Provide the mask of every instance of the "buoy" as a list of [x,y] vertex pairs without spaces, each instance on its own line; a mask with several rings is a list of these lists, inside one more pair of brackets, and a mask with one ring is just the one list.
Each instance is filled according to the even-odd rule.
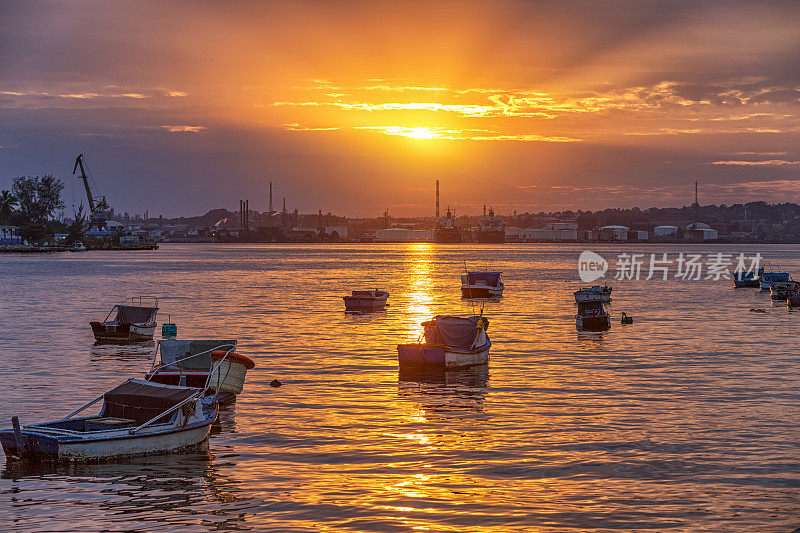
[[765,309],[757,308],[751,308],[750,310],[751,312],[760,313],[766,313],[766,311]]
[[280,387],[282,384],[279,380],[275,379],[269,383],[270,386],[274,388]]
[[622,324],[633,324],[634,320],[632,319],[634,318],[627,315],[626,312],[622,312],[621,321]]

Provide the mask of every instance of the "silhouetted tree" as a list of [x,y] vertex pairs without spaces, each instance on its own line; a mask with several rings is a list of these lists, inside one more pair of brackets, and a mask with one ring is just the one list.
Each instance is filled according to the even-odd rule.
[[0,225],[7,225],[10,223],[12,215],[14,214],[14,209],[17,204],[17,200],[11,191],[5,190],[0,191]]
[[46,224],[51,218],[56,210],[63,208],[64,204],[61,200],[61,193],[64,187],[63,182],[51,175],[46,175],[42,177],[18,177],[13,180],[12,193],[16,199],[19,206],[18,210],[23,222],[27,224]]

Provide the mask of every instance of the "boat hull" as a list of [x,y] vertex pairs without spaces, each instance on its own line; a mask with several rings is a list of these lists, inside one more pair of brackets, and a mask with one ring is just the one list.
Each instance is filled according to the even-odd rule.
[[118,324],[109,324],[98,322],[90,322],[96,342],[107,343],[134,342],[152,340],[156,329],[156,325]]
[[487,364],[489,360],[489,354],[491,343],[477,350],[458,350],[441,345],[411,344],[398,345],[398,359],[400,367],[409,368],[421,368],[428,367],[435,368],[454,369]]
[[374,299],[362,297],[358,297],[346,296],[348,297],[343,297],[345,305],[345,312],[370,312],[381,311],[385,309],[387,302],[387,298],[379,299]]
[[461,289],[463,298],[473,299],[480,298],[498,298],[503,296],[504,287],[492,287],[484,285],[462,285]]
[[143,432],[136,435],[127,434],[130,428],[118,430],[111,435],[93,438],[74,438],[37,432],[35,428],[25,428],[18,434],[26,453],[21,454],[17,447],[16,436],[12,430],[0,431],[0,441],[7,457],[18,457],[22,456],[26,459],[74,462],[104,461],[127,457],[162,454],[183,451],[202,445],[207,440],[214,417],[210,417],[203,422],[156,432]]
[[498,230],[480,230],[475,233],[477,243],[505,243],[505,236],[504,231]]
[[790,307],[800,307],[800,296],[791,296],[791,295],[787,297],[787,306]]
[[609,315],[593,316],[584,316],[576,315],[576,329],[584,331],[602,331],[610,329],[610,319]]
[[757,279],[752,279],[738,280],[734,279],[733,283],[735,288],[749,288],[751,287],[756,288],[760,287],[760,281]]

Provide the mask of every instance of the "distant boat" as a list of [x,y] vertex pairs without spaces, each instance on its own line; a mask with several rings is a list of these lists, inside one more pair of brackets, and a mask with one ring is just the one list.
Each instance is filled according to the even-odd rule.
[[771,280],[769,285],[770,289],[770,295],[772,300],[787,300],[789,293],[797,287],[797,282],[790,279],[786,281]]
[[484,364],[488,364],[491,342],[487,333],[489,320],[482,315],[466,317],[439,315],[430,320],[422,323],[425,329],[422,335],[424,342],[397,345],[399,367],[428,367],[452,369]]
[[474,271],[461,275],[461,280],[462,284],[461,289],[463,298],[497,298],[503,296],[504,286],[501,280],[501,272],[479,271]]
[[787,306],[791,308],[794,307],[800,307],[800,283],[795,283],[794,287],[791,287],[787,294]]
[[384,310],[389,296],[388,292],[376,289],[370,290],[360,290],[352,291],[352,295],[343,297],[346,312],[372,312]]
[[[146,380],[157,383],[195,387],[205,387],[207,383],[209,394],[217,394],[220,404],[235,400],[236,395],[242,392],[247,371],[255,367],[253,360],[234,351],[237,346],[237,340],[180,340],[171,339],[158,341],[150,371],[145,375]],[[213,370],[214,374],[209,373]]]
[[582,288],[574,292],[576,303],[587,301],[593,301],[599,298],[602,303],[611,303],[611,295],[613,288],[606,285],[602,286],[596,285],[590,287]]
[[502,218],[495,215],[494,210],[490,207],[487,216],[486,209],[484,205],[484,215],[478,220],[479,226],[475,233],[476,241],[480,243],[505,243],[504,224]]
[[758,272],[748,271],[740,271],[734,272],[733,283],[735,288],[754,287],[760,287],[761,268]]
[[[205,389],[158,384],[136,379],[129,379],[63,419],[19,427],[16,418],[12,418],[13,428],[0,431],[0,441],[7,457],[36,461],[46,460],[75,462],[111,460],[126,457],[166,453],[191,448],[205,442],[218,412],[217,402],[205,397]],[[104,402],[99,415],[80,418],[72,417],[100,400]]]
[[785,272],[767,272],[761,269],[761,273],[759,278],[760,282],[760,288],[765,291],[770,289],[770,283],[773,281],[790,281],[790,274]]
[[579,295],[580,291],[576,291],[575,295],[577,307],[577,312],[575,316],[577,330],[602,331],[610,329],[610,317],[603,307],[602,294],[597,292],[590,294],[583,293]]
[[[97,343],[119,343],[144,341],[153,339],[156,324],[156,317],[158,309],[158,300],[154,297],[136,297],[125,300],[122,304],[114,305],[103,322],[90,322]],[[142,306],[143,301],[149,301],[150,306]],[[108,319],[116,311],[116,314],[112,320]]]

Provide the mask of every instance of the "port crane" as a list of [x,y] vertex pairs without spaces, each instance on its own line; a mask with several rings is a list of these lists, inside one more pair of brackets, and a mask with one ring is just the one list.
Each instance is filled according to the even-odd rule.
[[111,217],[111,210],[104,195],[98,202],[96,202],[91,190],[88,177],[85,171],[83,159],[83,154],[79,154],[76,159],[73,171],[73,177],[76,173],[79,167],[81,172],[80,177],[83,181],[86,193],[90,211],[89,218],[89,229],[94,228],[101,230],[106,226],[107,222]]

